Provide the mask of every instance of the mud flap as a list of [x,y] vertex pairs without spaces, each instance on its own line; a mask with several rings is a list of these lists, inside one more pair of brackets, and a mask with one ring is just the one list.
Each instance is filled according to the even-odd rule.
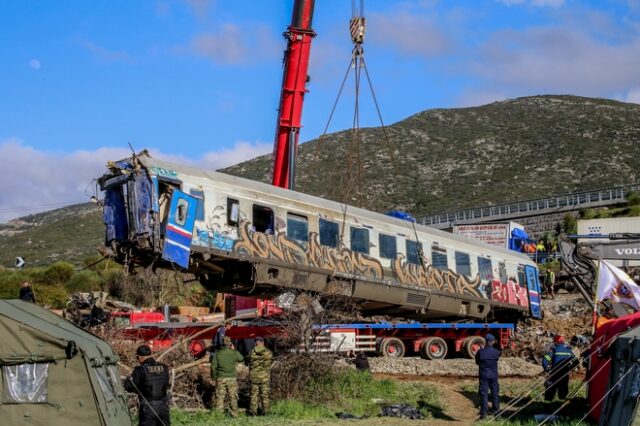
[[189,265],[190,249],[198,204],[198,199],[183,192],[175,189],[172,195],[169,215],[165,233],[162,257],[164,259],[177,264],[186,269]]
[[529,303],[531,316],[536,319],[542,319],[542,314],[540,302],[540,286],[538,278],[538,273],[537,269],[531,266],[525,266],[526,279],[529,297]]

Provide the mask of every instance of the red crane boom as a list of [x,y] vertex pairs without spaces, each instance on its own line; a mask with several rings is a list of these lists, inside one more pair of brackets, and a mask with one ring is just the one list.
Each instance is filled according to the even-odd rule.
[[303,104],[306,87],[311,43],[316,34],[311,27],[314,7],[314,0],[295,0],[293,10],[292,21],[284,35],[287,40],[287,48],[284,55],[284,70],[274,147],[274,153],[273,186],[294,189],[295,183],[295,159],[301,125],[301,120]]

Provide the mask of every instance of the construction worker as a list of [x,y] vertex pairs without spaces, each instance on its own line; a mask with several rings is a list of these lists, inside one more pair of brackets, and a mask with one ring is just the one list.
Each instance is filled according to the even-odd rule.
[[137,348],[136,354],[140,365],[134,368],[132,374],[125,379],[124,386],[127,391],[138,394],[139,400],[139,426],[170,426],[169,401],[169,397],[168,393],[170,381],[169,378],[169,369],[167,365],[157,362],[151,355],[151,348],[145,344]]
[[555,274],[552,269],[548,268],[546,272],[544,282],[546,293],[551,299],[555,299],[554,287],[555,285]]
[[231,339],[226,336],[223,339],[223,347],[215,352],[211,358],[211,377],[215,384],[215,408],[219,411],[224,412],[227,407],[231,417],[237,417],[238,413],[238,391],[236,371],[236,364],[245,361],[240,353],[234,349]]
[[579,362],[570,347],[565,344],[564,337],[559,334],[554,337],[554,344],[549,351],[543,357],[542,365],[545,372],[549,373],[549,376],[545,382],[545,400],[551,402],[554,398],[557,390],[559,398],[563,400],[567,398],[569,387],[569,373]]
[[229,323],[225,323],[217,329],[213,341],[213,348],[215,352],[223,347],[224,347],[224,338],[229,327]]
[[494,347],[496,340],[492,334],[486,334],[485,339],[486,345],[477,352],[475,356],[476,363],[479,367],[479,385],[480,413],[480,419],[484,419],[488,413],[489,390],[491,392],[492,408],[493,415],[499,411],[499,403],[498,362],[501,355],[501,351]]
[[269,349],[265,347],[263,338],[259,336],[255,338],[255,346],[248,355],[251,387],[250,392],[250,400],[249,415],[258,415],[260,411],[264,416],[268,413],[270,405],[270,382],[271,368],[273,357],[272,353]]

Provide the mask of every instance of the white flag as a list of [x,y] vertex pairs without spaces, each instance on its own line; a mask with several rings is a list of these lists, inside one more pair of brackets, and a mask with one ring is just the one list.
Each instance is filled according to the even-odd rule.
[[609,299],[619,303],[624,303],[631,306],[637,310],[640,310],[640,287],[623,271],[610,263],[601,260],[598,272],[597,283],[597,302]]

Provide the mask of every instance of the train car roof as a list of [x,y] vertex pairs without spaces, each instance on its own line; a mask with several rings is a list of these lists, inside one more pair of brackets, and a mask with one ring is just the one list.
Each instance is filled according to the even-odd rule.
[[[269,193],[271,195],[293,200],[310,205],[320,205],[324,208],[331,209],[340,212],[344,212],[346,207],[347,213],[376,221],[389,222],[412,231],[414,223],[387,215],[329,200],[319,197],[302,193],[260,182],[215,171],[203,169],[186,165],[181,165],[154,158],[146,150],[135,156],[145,167],[150,168],[155,167],[185,175],[215,180],[230,185],[238,185],[253,191]],[[457,241],[461,243],[500,252],[519,258],[528,263],[534,262],[524,254],[484,243],[480,241],[456,235],[417,223],[415,223],[415,230]]]

